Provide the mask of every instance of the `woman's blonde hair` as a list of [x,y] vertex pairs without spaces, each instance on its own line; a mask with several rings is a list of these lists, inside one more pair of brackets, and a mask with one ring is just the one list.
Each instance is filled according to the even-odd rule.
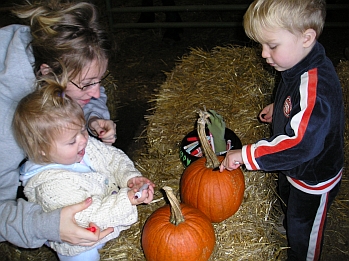
[[94,5],[86,2],[79,2],[75,3],[68,1],[47,0],[26,5],[18,7],[14,12],[18,17],[27,20],[30,26],[32,38],[31,45],[35,59],[34,70],[37,76],[40,76],[40,68],[42,64],[47,64],[53,73],[60,78],[63,71],[63,65],[70,74],[69,77],[74,78],[88,65],[95,60],[101,65],[108,60],[111,53],[111,44],[107,33],[100,25],[98,19],[98,13]]
[[244,28],[247,36],[257,42],[263,42],[263,37],[262,30],[279,28],[287,30],[294,34],[302,33],[309,29],[314,29],[316,33],[316,37],[318,38],[322,32],[325,21],[326,13],[326,4],[325,0],[255,0],[249,7],[244,16]]
[[20,101],[15,112],[13,122],[13,129],[15,138],[20,147],[24,150],[30,160],[38,164],[46,164],[52,162],[49,153],[51,151],[56,135],[62,133],[67,128],[71,128],[75,126],[80,129],[85,126],[85,119],[81,106],[64,93],[64,85],[48,77],[43,79],[39,82],[40,88],[26,96]]

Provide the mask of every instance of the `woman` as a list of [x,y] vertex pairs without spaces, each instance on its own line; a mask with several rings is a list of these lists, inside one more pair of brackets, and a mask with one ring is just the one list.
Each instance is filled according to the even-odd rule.
[[100,84],[106,72],[110,50],[110,45],[105,33],[97,23],[97,12],[93,5],[86,3],[58,3],[54,1],[49,1],[44,5],[29,5],[20,9],[15,13],[21,18],[27,18],[30,22],[30,26],[12,25],[0,29],[1,46],[0,51],[0,156],[0,223],[2,228],[0,232],[0,241],[8,241],[18,246],[26,248],[34,248],[42,246],[47,240],[66,242],[77,245],[90,246],[114,230],[109,227],[102,232],[98,229],[93,233],[76,225],[74,214],[86,208],[91,204],[91,198],[87,199],[82,203],[45,213],[40,206],[21,199],[15,200],[19,183],[19,173],[18,168],[24,157],[23,151],[19,148],[14,139],[11,128],[12,118],[18,102],[26,95],[34,90],[35,80],[52,71],[58,78],[63,77],[63,72],[68,71],[69,82],[66,87],[66,93],[79,103],[83,108],[89,131],[99,137],[104,143],[111,144],[115,141],[115,124],[109,120],[109,114],[106,104],[106,96]]

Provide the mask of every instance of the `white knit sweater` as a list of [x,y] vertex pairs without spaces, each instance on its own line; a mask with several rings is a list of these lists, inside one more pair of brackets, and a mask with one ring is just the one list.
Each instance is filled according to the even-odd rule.
[[[130,225],[136,222],[138,215],[136,206],[131,205],[130,201],[127,195],[127,181],[131,178],[141,175],[127,155],[120,150],[114,147],[106,145],[90,136],[86,151],[90,159],[91,166],[94,171],[83,173],[59,169],[44,170],[30,179],[24,188],[24,192],[30,202],[35,202],[41,205],[46,212],[59,208],[81,202],[91,196],[93,201],[90,207],[76,214],[75,217],[77,224],[83,227],[88,227],[90,222],[96,223],[102,230],[108,227],[114,227],[114,232],[99,241],[96,245],[106,242],[113,238],[117,238],[121,230],[129,229]],[[49,242],[51,247],[59,253],[63,255],[73,256],[92,248],[92,247],[73,246],[67,243]]]

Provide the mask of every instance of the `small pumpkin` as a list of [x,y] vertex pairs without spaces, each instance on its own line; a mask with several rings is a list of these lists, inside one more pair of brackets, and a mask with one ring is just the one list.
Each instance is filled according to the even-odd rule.
[[212,222],[217,223],[222,221],[228,218],[237,212],[242,202],[245,188],[245,183],[243,174],[240,168],[232,171],[224,170],[223,172],[219,172],[218,168],[224,157],[221,156],[217,157],[211,148],[206,138],[205,129],[205,124],[207,116],[204,112],[200,111],[200,117],[198,121],[198,133],[205,157],[203,157],[190,164],[185,170],[181,179],[181,196],[182,202],[197,208],[203,212]]
[[213,251],[215,244],[215,233],[211,222],[201,211],[186,204],[180,204],[174,195],[170,187],[165,186],[164,189],[171,205],[166,205],[158,209],[151,214],[144,225],[142,233],[142,245],[146,260],[151,261],[203,261],[208,260]]

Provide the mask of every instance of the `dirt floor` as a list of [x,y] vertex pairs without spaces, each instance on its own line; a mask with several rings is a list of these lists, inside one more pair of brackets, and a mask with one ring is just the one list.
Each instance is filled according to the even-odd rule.
[[[115,146],[123,150],[132,158],[136,150],[142,149],[145,139],[141,138],[146,125],[144,115],[150,114],[151,102],[157,92],[160,85],[166,80],[164,72],[172,71],[176,63],[183,55],[188,54],[191,48],[201,48],[205,50],[210,50],[216,46],[224,46],[230,44],[249,45],[253,44],[246,37],[240,26],[229,28],[183,28],[179,35],[180,39],[162,38],[168,29],[163,28],[143,29],[113,29],[112,36],[117,46],[115,57],[111,60],[109,68],[116,81],[119,100],[115,111],[118,137]],[[345,27],[325,27],[319,40],[325,47],[328,55],[335,65],[345,59],[344,52],[345,48],[349,46],[349,26]],[[180,14],[182,21],[208,22],[233,21],[241,21],[243,12],[239,11],[216,12],[186,12]],[[341,243],[331,240],[332,236],[328,234],[325,239],[325,244],[323,260],[348,260],[349,252],[348,238],[343,238]],[[136,23],[140,17],[140,12],[130,14],[113,14],[113,23]],[[224,0],[185,1],[176,1],[176,5],[215,4],[231,4],[231,0]],[[348,10],[339,12],[328,12],[328,22],[344,21],[348,23]],[[134,6],[140,6],[141,0],[122,1],[116,0],[112,2],[113,7]],[[0,12],[0,25],[6,25],[16,21],[9,17],[7,12]],[[346,253],[332,255],[332,249],[336,248],[336,244],[345,244],[347,248]],[[106,23],[108,17],[105,8],[105,2],[96,0],[104,15],[103,18]],[[155,13],[155,22],[163,21],[167,18],[164,13]],[[327,227],[328,231],[336,231],[337,224],[330,222]],[[239,4],[248,4],[253,1],[242,0],[233,2]],[[0,6],[4,6],[14,1],[3,1]],[[162,6],[161,1],[154,1],[154,6]],[[347,0],[327,2],[342,3],[347,4]],[[347,219],[349,215],[349,210],[344,209]],[[349,224],[345,224],[349,233]]]

